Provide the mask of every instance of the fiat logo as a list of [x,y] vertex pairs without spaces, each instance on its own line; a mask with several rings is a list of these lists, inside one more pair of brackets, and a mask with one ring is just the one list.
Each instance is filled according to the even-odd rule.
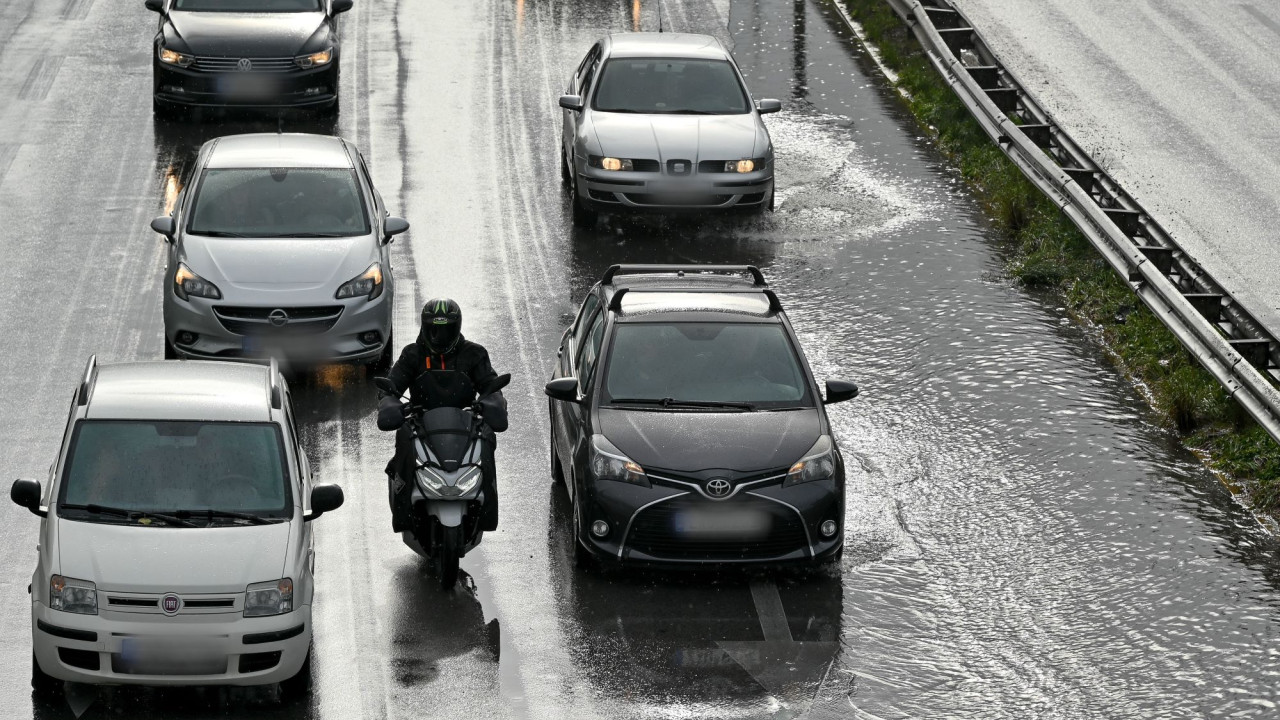
[[241,72],[250,72],[253,68],[253,64],[251,60],[247,58],[243,58],[238,61],[237,66],[237,70]]
[[162,597],[160,601],[160,606],[164,614],[171,616],[176,614],[182,609],[182,600],[178,595],[170,593]]
[[713,478],[706,483],[706,490],[709,496],[716,498],[724,498],[730,493],[731,485],[729,481],[723,478]]
[[268,318],[270,324],[276,327],[283,327],[289,322],[290,318],[287,312],[282,309],[275,309],[269,313]]

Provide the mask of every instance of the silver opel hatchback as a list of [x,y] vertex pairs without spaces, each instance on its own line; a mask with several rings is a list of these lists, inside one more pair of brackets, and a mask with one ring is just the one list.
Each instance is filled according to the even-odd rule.
[[392,277],[388,244],[409,226],[402,218],[390,217],[357,148],[341,138],[303,134],[252,134],[216,138],[201,147],[193,173],[180,193],[171,214],[154,219],[151,227],[170,243],[164,296],[165,358],[229,359],[275,357],[298,363],[347,362],[389,364],[392,359]]
[[562,179],[573,195],[573,221],[582,227],[594,224],[598,213],[691,208],[706,210],[740,207],[761,211],[772,208],[774,193],[773,146],[760,116],[781,110],[780,101],[766,98],[754,104],[732,56],[713,36],[666,33],[626,33],[609,35],[595,44],[576,68],[558,105],[563,108]]

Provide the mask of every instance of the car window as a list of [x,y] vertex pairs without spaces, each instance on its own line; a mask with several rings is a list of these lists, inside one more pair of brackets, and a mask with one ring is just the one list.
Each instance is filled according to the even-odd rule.
[[788,335],[780,325],[752,323],[628,323],[619,325],[612,341],[605,386],[607,399],[633,399],[749,403],[762,407],[807,407],[812,405],[804,371]]
[[592,106],[596,111],[655,114],[742,114],[750,111],[747,94],[733,68],[727,61],[691,59],[613,58],[605,64]]
[[580,92],[585,92],[589,79],[589,72],[593,67],[598,57],[600,46],[597,44],[591,48],[582,61],[575,72],[578,82],[577,90]]
[[[291,517],[291,501],[280,429],[275,423],[85,420],[77,424],[59,495],[59,506],[99,505],[128,510],[168,512],[218,510],[282,517]],[[67,509],[77,519],[120,523],[120,517]]]
[[227,12],[294,12],[317,11],[323,10],[319,0],[176,0],[172,9],[186,11]]
[[206,170],[196,191],[187,231],[193,234],[227,237],[345,237],[363,235],[370,233],[367,213],[354,170],[325,168],[230,168]]
[[577,371],[580,392],[585,394],[586,389],[590,384],[598,359],[603,337],[604,321],[604,314],[597,312],[589,328],[579,356],[579,361]]
[[572,333],[576,337],[581,337],[582,332],[586,323],[599,306],[599,299],[593,291],[585,299],[575,322]]

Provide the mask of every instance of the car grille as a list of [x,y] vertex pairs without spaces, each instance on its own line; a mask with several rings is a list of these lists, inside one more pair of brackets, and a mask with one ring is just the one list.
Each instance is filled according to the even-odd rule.
[[[214,314],[227,331],[240,335],[309,335],[327,332],[336,324],[343,310],[342,306],[288,307],[281,308],[257,307],[214,306]],[[277,311],[283,311],[288,317],[288,321],[281,325],[274,324],[270,316]]]
[[[799,516],[783,505],[751,496],[742,496],[722,502],[709,501],[690,495],[659,503],[643,511],[636,517],[626,542],[626,547],[658,559],[727,561],[732,560],[765,560],[779,558],[808,548],[807,537]],[[757,537],[748,539],[691,533],[681,529],[681,517],[698,512],[736,512],[765,519],[767,529]]]
[[630,201],[638,205],[669,206],[715,206],[722,205],[730,201],[733,197],[732,195],[688,194],[656,194],[628,193],[624,196]]
[[[189,69],[199,72],[220,73],[252,72],[271,73],[286,73],[300,71],[293,58],[259,58],[217,57],[197,56]],[[242,59],[250,62],[252,66],[250,71],[240,71],[239,64]]]
[[693,161],[682,159],[672,159],[667,161],[666,166],[667,173],[671,175],[684,176],[693,174]]
[[633,171],[638,172],[659,172],[661,168],[659,161],[651,159],[632,159],[633,167]]
[[[139,595],[129,596],[107,595],[107,608],[118,612],[147,613],[162,614],[159,602],[160,597],[155,595]],[[186,614],[207,612],[214,613],[234,610],[236,603],[236,597],[207,597],[191,598],[183,597],[182,607],[178,614]]]

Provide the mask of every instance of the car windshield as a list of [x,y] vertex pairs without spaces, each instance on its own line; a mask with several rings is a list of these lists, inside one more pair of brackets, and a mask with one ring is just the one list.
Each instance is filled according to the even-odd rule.
[[292,12],[321,11],[320,0],[176,0],[173,9],[184,11],[231,12],[251,13],[256,12]]
[[681,403],[700,404],[730,403],[758,409],[770,409],[812,406],[805,375],[784,329],[780,325],[752,323],[678,323],[625,323],[618,326],[613,340],[605,384],[606,402],[646,401],[678,408]]
[[207,169],[199,185],[187,229],[192,234],[229,237],[340,237],[369,234],[368,220],[354,171],[348,169],[278,168]]
[[742,114],[749,111],[748,97],[731,65],[727,61],[686,59],[614,58],[605,64],[594,98],[593,110],[604,112],[659,114]]
[[117,511],[157,512],[203,519],[209,510],[281,518],[293,516],[279,428],[273,423],[84,420],[77,424],[59,494],[60,515],[103,522],[135,522],[146,518],[132,518],[121,512],[110,514],[98,511],[99,506]]

